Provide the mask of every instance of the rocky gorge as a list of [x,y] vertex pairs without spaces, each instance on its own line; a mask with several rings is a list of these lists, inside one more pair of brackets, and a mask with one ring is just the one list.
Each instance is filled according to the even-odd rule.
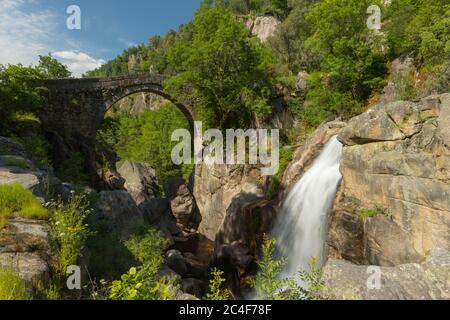
[[[450,159],[450,121],[450,94],[431,96],[415,102],[400,101],[374,105],[366,112],[345,123],[337,121],[324,124],[312,134],[296,149],[283,177],[278,196],[272,200],[267,197],[267,180],[260,175],[259,166],[217,166],[197,165],[189,182],[179,178],[171,178],[164,183],[164,198],[153,168],[143,163],[127,161],[117,170],[125,181],[124,190],[99,192],[90,223],[107,223],[119,239],[126,239],[135,224],[144,224],[155,227],[170,241],[165,264],[160,272],[176,276],[185,298],[205,295],[207,269],[214,264],[226,271],[229,284],[238,293],[242,284],[241,279],[255,271],[255,263],[262,235],[270,232],[284,199],[294,184],[302,177],[328,140],[337,135],[344,147],[340,168],[342,179],[329,218],[326,243],[328,259],[324,267],[324,281],[333,291],[337,299],[450,299],[450,231]],[[0,265],[15,265],[23,279],[48,280],[51,255],[49,250],[48,225],[44,222],[15,218],[1,231],[0,252]],[[10,139],[0,138],[1,163],[0,184],[19,183],[45,201],[49,201],[49,190],[61,197],[68,197],[72,186],[60,182],[51,171],[43,171],[34,165],[26,149]],[[382,285],[381,290],[368,290],[366,269],[371,266],[381,267]],[[24,160],[26,168],[13,167],[5,161],[12,158]]]

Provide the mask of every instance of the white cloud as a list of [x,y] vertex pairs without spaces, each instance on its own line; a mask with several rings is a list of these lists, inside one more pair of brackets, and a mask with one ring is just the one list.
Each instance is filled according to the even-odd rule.
[[27,13],[21,9],[33,1],[27,0],[0,0],[0,63],[5,64],[10,63],[14,64],[21,63],[27,65],[34,64],[37,60],[39,55],[47,54],[52,40],[52,36],[57,28],[56,17],[51,11],[43,11],[31,13]]
[[38,56],[47,54],[54,51],[53,56],[67,65],[69,69],[75,76],[79,76],[86,71],[95,69],[105,62],[101,59],[97,60],[85,53],[81,52],[83,46],[81,42],[71,39],[65,29],[65,24],[61,24],[61,15],[48,10],[36,9],[31,12],[28,8],[36,8],[36,0],[0,0],[0,64],[13,64],[34,65],[38,60]]
[[78,77],[86,72],[97,68],[106,62],[102,59],[95,59],[85,53],[81,52],[71,51],[58,51],[52,53],[52,56],[58,59],[59,61],[68,66],[69,70],[72,71],[73,75]]

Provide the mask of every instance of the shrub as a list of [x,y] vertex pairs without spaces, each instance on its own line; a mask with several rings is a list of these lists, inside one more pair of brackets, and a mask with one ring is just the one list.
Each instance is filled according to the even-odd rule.
[[[327,299],[332,298],[331,290],[325,284],[322,279],[322,269],[318,267],[318,258],[313,257],[309,263],[309,270],[298,270],[298,279],[291,277],[281,278],[282,272],[288,261],[285,257],[279,258],[275,258],[275,247],[276,241],[265,236],[262,247],[262,257],[258,264],[259,270],[256,276],[250,280],[250,286],[256,290],[256,298],[260,300],[310,300]],[[299,282],[303,283],[300,286]]]
[[262,247],[262,258],[258,263],[259,271],[256,276],[249,281],[249,286],[256,290],[257,298],[259,300],[279,300],[283,299],[283,291],[285,290],[285,286],[289,284],[289,280],[279,278],[284,268],[287,264],[287,259],[283,258],[275,259],[274,257],[276,240],[270,239],[265,235]]
[[67,203],[57,203],[53,214],[51,218],[51,234],[54,241],[55,249],[58,258],[55,267],[57,273],[62,276],[65,275],[67,267],[76,264],[84,245],[85,241],[90,233],[88,226],[85,221],[87,217],[91,212],[90,205],[85,195],[73,195]]
[[211,272],[212,277],[211,278],[209,284],[209,291],[204,299],[209,300],[229,300],[230,298],[230,294],[228,290],[226,289],[222,289],[222,285],[227,280],[221,276],[223,276],[224,272],[214,268]]
[[120,280],[113,281],[109,288],[109,298],[113,300],[167,300],[172,299],[175,295],[175,291],[174,278],[162,277],[158,274],[160,268],[164,260],[163,251],[167,245],[167,241],[160,236],[158,230],[150,229],[144,233],[134,236],[129,240],[124,243],[135,257],[143,265],[136,267],[132,267],[126,274],[122,275]]
[[29,300],[30,298],[29,294],[27,290],[27,287],[25,283],[13,270],[0,268],[0,300]]

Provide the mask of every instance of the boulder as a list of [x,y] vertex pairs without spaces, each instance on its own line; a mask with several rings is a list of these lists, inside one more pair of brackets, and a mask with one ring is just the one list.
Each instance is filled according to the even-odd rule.
[[403,140],[405,136],[396,124],[386,112],[379,110],[369,110],[369,111],[351,119],[348,124],[339,135],[339,141],[348,146],[381,141],[390,141]]
[[18,156],[27,159],[31,159],[31,153],[24,147],[19,143],[18,143],[11,139],[4,137],[0,137],[0,155]]
[[205,282],[198,279],[192,278],[185,278],[187,279],[182,279],[182,290],[183,292],[194,296],[200,299],[204,296],[207,290],[207,285]]
[[182,178],[174,177],[175,178],[170,178],[165,182],[164,187],[165,193],[169,200],[170,204],[171,210],[178,223],[179,223],[188,229],[195,228],[199,225],[196,220],[198,211],[195,199],[191,192]]
[[260,170],[256,165],[217,165],[209,166],[205,164],[196,165],[195,171],[193,192],[201,215],[201,222],[198,231],[209,239],[214,241],[224,222],[229,208],[236,199],[241,195],[252,195],[260,198],[264,196],[264,191],[261,184],[262,178]]
[[142,213],[136,205],[131,195],[124,191],[104,191],[99,194],[98,199],[94,206],[94,214],[89,218],[93,224],[97,224],[103,222],[107,223],[111,230],[120,234],[122,238],[126,238],[126,236],[133,233],[135,227],[144,223],[144,218]]
[[166,260],[165,264],[172,270],[181,276],[183,276],[188,272],[188,268],[185,259],[181,253],[177,250],[169,250],[166,254]]
[[[360,266],[341,260],[330,259],[324,268],[323,280],[327,289],[330,290],[333,297],[338,300],[411,300],[450,299],[450,252],[442,249],[437,249],[430,254],[426,261],[421,264],[406,264],[390,267]],[[380,275],[380,286],[378,287],[375,278]]]
[[139,162],[127,160],[124,163],[118,171],[125,180],[125,188],[135,201],[138,206],[142,203],[151,199],[159,196],[159,189],[158,182],[156,176],[156,172],[154,168],[147,164]]
[[181,285],[181,281],[182,279],[180,275],[165,265],[163,265],[160,269],[158,274],[162,277],[173,278],[175,279],[174,284],[177,285]]
[[48,222],[17,218],[12,218],[6,226],[0,231],[0,267],[7,268],[13,268],[18,274],[23,279],[30,282],[35,280],[40,281],[44,284],[48,283],[50,279],[50,266],[52,262],[50,249],[49,230]]

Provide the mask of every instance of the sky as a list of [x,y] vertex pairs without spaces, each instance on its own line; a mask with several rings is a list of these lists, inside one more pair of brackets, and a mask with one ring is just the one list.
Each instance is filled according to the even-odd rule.
[[[0,0],[0,64],[15,64],[32,65],[36,63],[39,55],[45,55],[49,53],[68,66],[75,76],[80,76],[87,71],[97,68],[106,61],[115,57],[123,52],[126,48],[142,43],[147,43],[150,36],[155,35],[163,35],[171,29],[176,29],[182,24],[192,19],[195,11],[200,5],[201,0],[26,0]],[[71,6],[78,6],[80,13],[80,29],[69,29],[67,23],[69,19],[69,26],[77,26],[76,13]]]

